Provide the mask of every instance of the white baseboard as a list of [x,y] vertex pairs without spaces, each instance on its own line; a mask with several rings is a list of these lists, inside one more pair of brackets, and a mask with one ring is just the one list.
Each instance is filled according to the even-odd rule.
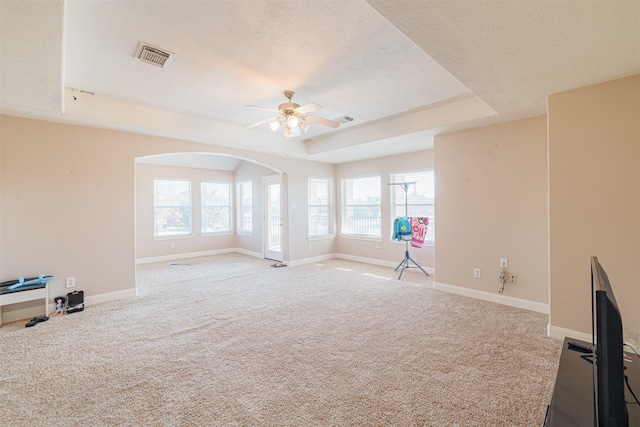
[[236,248],[232,249],[232,252],[235,252],[250,256],[257,258],[264,258],[264,256],[262,252],[250,251],[245,249],[239,248]]
[[[85,306],[91,307],[89,306],[107,302],[137,296],[137,289],[135,288],[105,293],[96,295],[86,296],[85,299]],[[2,318],[2,322],[5,323],[28,319],[39,316],[45,316],[43,304],[39,304],[37,306],[3,312]],[[55,311],[55,303],[49,303],[49,315],[51,316]]]
[[89,306],[107,302],[122,299],[138,296],[137,288],[133,288],[124,290],[111,292],[95,295],[87,296],[85,299],[85,305]]
[[142,264],[171,261],[176,260],[222,254],[235,252],[258,258],[263,258],[263,254],[260,252],[251,251],[240,248],[227,248],[221,249],[204,251],[184,253],[153,257],[142,258],[136,259],[136,265]]
[[[371,258],[365,257],[356,256],[345,254],[337,253],[333,254],[332,258],[336,258],[348,260],[358,262],[387,267],[395,268],[399,266],[399,261],[390,261]],[[431,275],[434,275],[435,271],[434,268],[421,266],[425,271]],[[415,266],[410,267],[415,269]]]
[[[45,309],[44,305],[40,302],[37,306],[7,311],[3,309],[2,318],[2,324],[4,324],[24,319],[28,319],[39,316],[45,316]],[[50,315],[54,312],[50,307],[49,313]]]
[[[225,249],[214,250],[176,254],[156,257],[140,258],[136,260],[136,264],[143,264],[168,261],[227,253],[235,252],[258,258],[264,258],[263,253],[248,250],[240,248],[229,248]],[[398,267],[399,261],[389,261],[371,258],[338,253],[334,253],[290,261],[283,262],[289,266],[295,266],[313,263],[326,261],[333,258],[343,259],[358,262],[394,268]],[[434,268],[421,266],[429,275],[434,275]]]
[[486,292],[453,285],[446,284],[438,282],[434,282],[434,289],[469,297],[497,303],[537,312],[544,314],[549,314],[549,305],[532,301]]
[[323,262],[331,259],[336,257],[332,254],[325,254],[327,255],[323,255],[315,257],[311,257],[297,260],[289,261],[287,265],[292,266],[298,266],[307,264]]
[[592,336],[593,335],[564,328],[553,326],[549,324],[547,327],[547,335],[555,339],[564,340],[565,337],[569,337],[588,342],[592,342]]
[[176,254],[154,257],[142,258],[136,259],[136,264],[143,264],[176,260],[188,258],[200,257],[205,256],[234,252],[238,250],[231,248],[227,249],[223,249],[184,253]]

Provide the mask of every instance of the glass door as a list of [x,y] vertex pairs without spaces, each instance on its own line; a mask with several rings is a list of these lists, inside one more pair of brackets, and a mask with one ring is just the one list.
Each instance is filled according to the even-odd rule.
[[282,242],[283,226],[281,188],[281,176],[277,176],[267,177],[263,178],[264,198],[264,224],[263,228],[264,232],[264,257],[281,263],[283,258]]

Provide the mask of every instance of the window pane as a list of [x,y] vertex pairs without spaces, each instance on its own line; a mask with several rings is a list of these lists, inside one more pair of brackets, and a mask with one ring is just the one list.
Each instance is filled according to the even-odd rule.
[[219,232],[230,231],[230,209],[227,207],[206,207],[202,206],[202,232],[204,233]]
[[191,204],[190,181],[156,179],[154,182],[154,236],[158,237],[175,235],[188,234],[191,232]]
[[330,207],[330,192],[331,180],[328,178],[308,178],[308,236],[325,236],[331,234]]
[[[405,193],[403,186],[395,185],[391,186],[391,209],[392,221],[396,218],[402,216],[414,217],[419,216],[429,218],[429,223],[425,240],[431,241],[435,241],[435,226],[434,207],[435,191],[433,170],[423,170],[419,171],[412,171],[400,172],[391,174],[391,182],[398,183],[404,183],[415,182],[415,184],[409,184]],[[406,196],[407,207],[405,209],[405,194]]]
[[237,218],[238,224],[237,231],[252,232],[252,227],[253,216],[252,209],[252,184],[251,180],[246,182],[239,182],[237,186],[238,210]]
[[201,209],[202,225],[201,229],[203,233],[226,232],[231,231],[231,183],[201,182]]
[[155,193],[154,206],[189,206],[191,197],[190,194],[190,181],[168,180],[154,180]]
[[326,235],[330,234],[329,227],[329,222],[328,207],[313,207],[309,206],[309,236],[315,236]]
[[381,183],[381,177],[378,175],[374,176],[353,178],[346,178],[342,180],[343,196],[342,219],[342,234],[372,237],[381,237],[381,207],[380,203]]

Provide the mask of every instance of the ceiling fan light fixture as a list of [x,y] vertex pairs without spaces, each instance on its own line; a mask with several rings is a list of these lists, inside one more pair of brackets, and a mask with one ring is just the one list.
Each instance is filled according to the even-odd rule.
[[244,105],[247,106],[278,113],[278,116],[266,119],[250,125],[246,128],[251,128],[268,123],[270,128],[274,133],[284,125],[283,133],[285,137],[296,137],[301,136],[302,132],[307,133],[310,127],[307,121],[336,129],[340,126],[340,122],[308,114],[315,111],[321,110],[322,106],[314,103],[310,103],[302,106],[296,103],[292,102],[294,91],[285,91],[284,93],[288,101],[279,105],[277,110],[270,108],[253,105]]
[[291,128],[295,128],[299,125],[299,121],[297,117],[293,115],[289,115],[287,118],[287,125]]
[[269,123],[270,129],[274,132],[278,129],[279,129],[282,124],[279,120],[276,120]]

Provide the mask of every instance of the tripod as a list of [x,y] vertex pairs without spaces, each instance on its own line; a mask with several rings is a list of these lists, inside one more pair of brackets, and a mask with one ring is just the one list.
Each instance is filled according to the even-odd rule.
[[[405,269],[410,268],[418,268],[429,277],[429,274],[415,261],[410,257],[409,252],[409,242],[405,239],[405,254],[403,259],[398,265],[395,270],[396,271],[401,268],[398,280],[400,280]],[[405,216],[408,216],[408,196],[407,192],[408,186],[417,182],[416,180],[411,182],[395,183],[387,183],[387,185],[398,185],[402,187],[405,193]],[[409,262],[413,263],[415,265],[410,267]]]

